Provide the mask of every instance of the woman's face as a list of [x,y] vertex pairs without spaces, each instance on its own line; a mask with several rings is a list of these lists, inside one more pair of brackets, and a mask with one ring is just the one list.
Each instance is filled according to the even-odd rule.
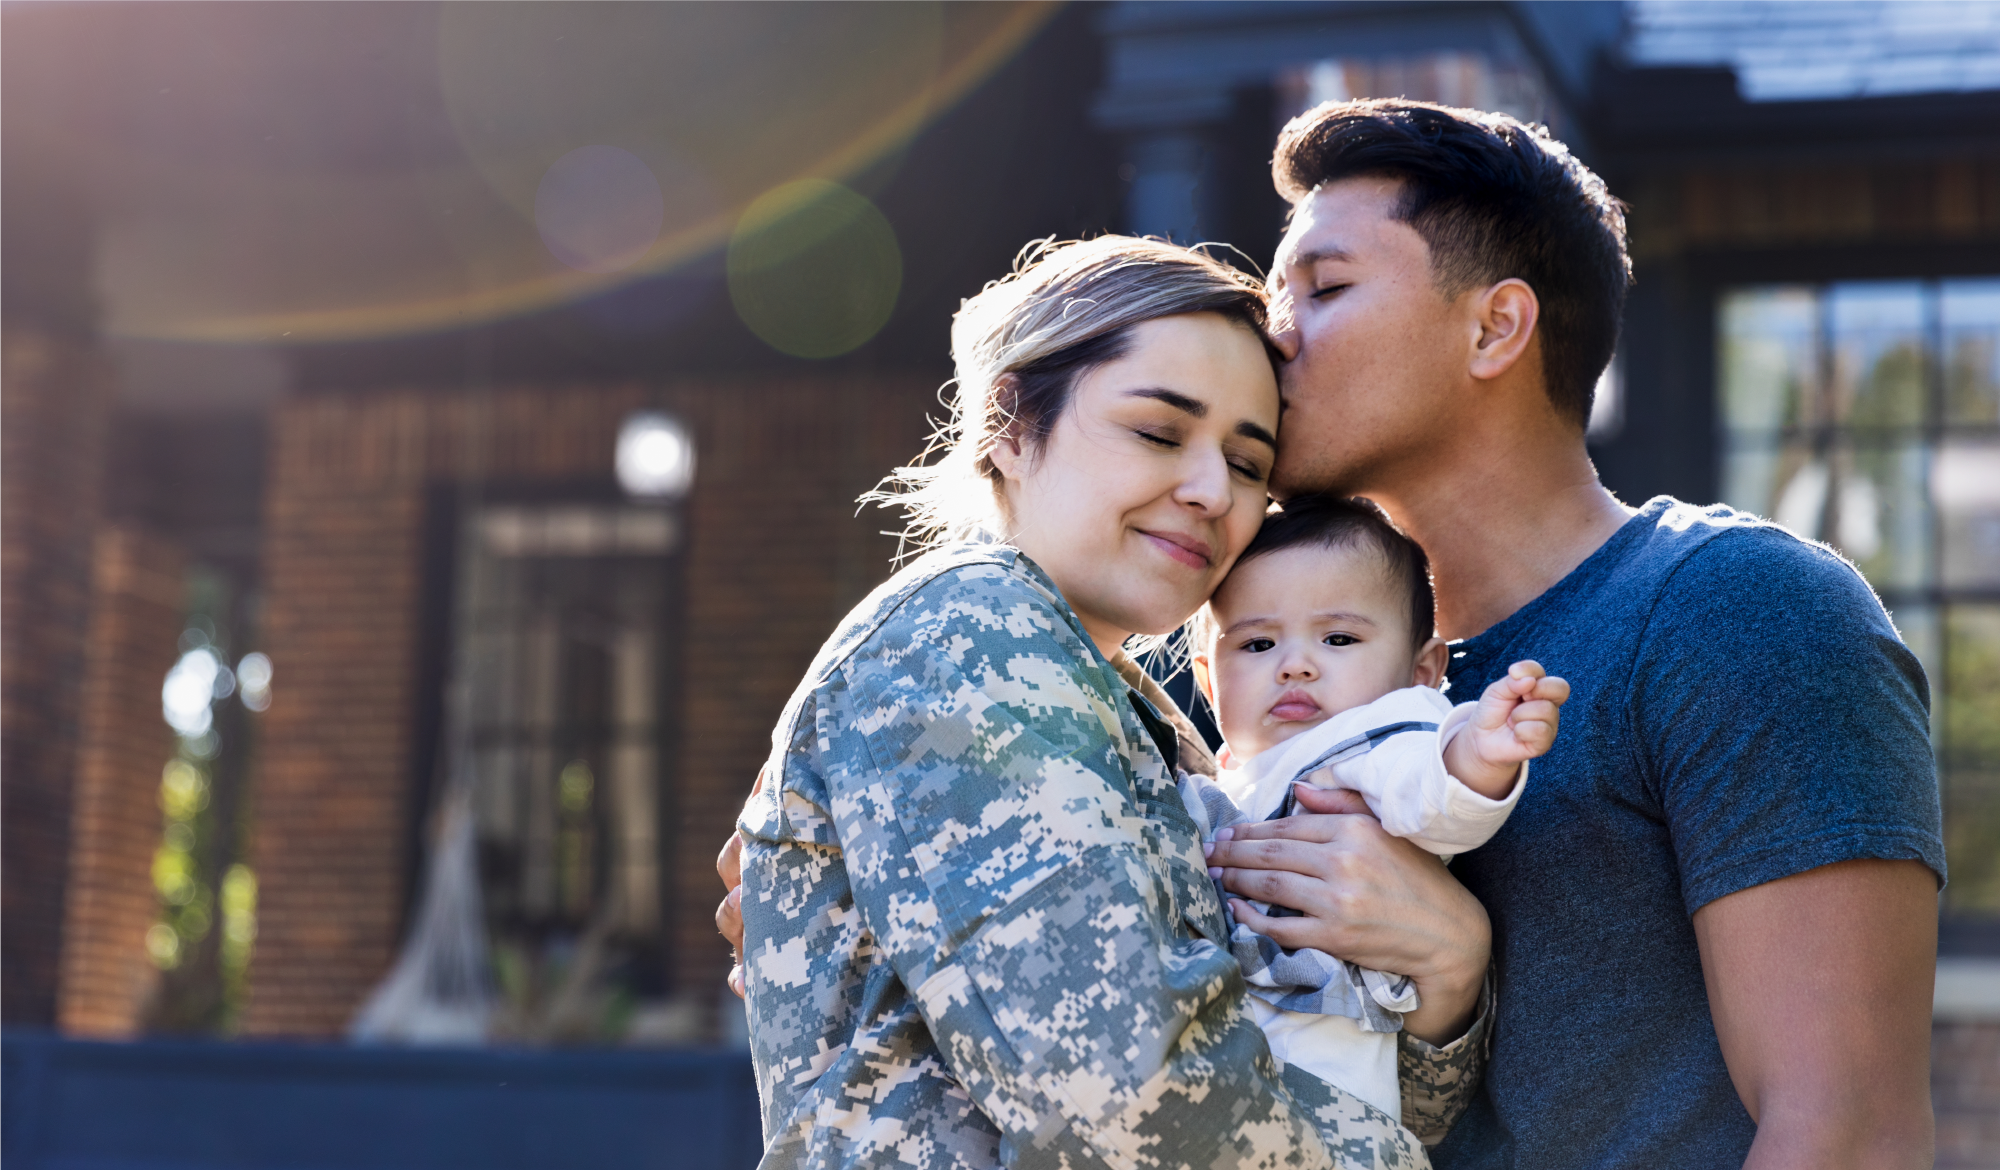
[[1100,650],[1108,656],[1131,634],[1162,634],[1181,624],[1211,594],[1258,528],[1267,504],[1266,483],[1274,462],[1279,402],[1276,380],[1258,335],[1214,313],[1159,318],[1134,326],[1129,354],[1084,374],[1042,446],[1003,440],[991,458],[1002,474],[1015,545],[1048,572]]

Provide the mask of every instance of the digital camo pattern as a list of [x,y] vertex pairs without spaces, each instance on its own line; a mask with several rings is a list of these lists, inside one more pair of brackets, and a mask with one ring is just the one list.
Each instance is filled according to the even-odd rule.
[[878,590],[828,643],[779,722],[765,788],[746,805],[743,902],[748,1009],[767,1143],[765,1166],[1424,1167],[1426,1155],[1412,1135],[1376,1109],[1310,1078],[1282,1074],[1247,1012],[1223,917],[1171,770],[1141,722],[1118,669],[1098,656],[1046,578],[1023,556],[1003,546],[963,546],[928,555]]
[[1467,1106],[1480,1081],[1490,1052],[1493,990],[1491,973],[1482,990],[1475,1021],[1466,1035],[1442,1049],[1404,1032],[1399,1036],[1398,1062],[1403,1125],[1429,1147],[1439,1143]]

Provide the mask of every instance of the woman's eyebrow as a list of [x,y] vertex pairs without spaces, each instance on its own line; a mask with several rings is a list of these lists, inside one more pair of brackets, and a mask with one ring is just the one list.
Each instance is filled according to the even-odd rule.
[[1248,421],[1243,421],[1236,425],[1235,432],[1239,435],[1262,443],[1276,451],[1276,438],[1272,433],[1255,423]]
[[[1197,419],[1205,418],[1210,410],[1207,404],[1195,398],[1170,389],[1154,387],[1143,387],[1126,391],[1124,396],[1152,399],[1179,410]],[[1262,443],[1276,450],[1276,438],[1269,430],[1253,422],[1247,420],[1236,424],[1235,433]]]
[[1199,419],[1207,416],[1209,409],[1207,404],[1195,398],[1170,389],[1153,387],[1146,387],[1126,391],[1124,396],[1154,399]]

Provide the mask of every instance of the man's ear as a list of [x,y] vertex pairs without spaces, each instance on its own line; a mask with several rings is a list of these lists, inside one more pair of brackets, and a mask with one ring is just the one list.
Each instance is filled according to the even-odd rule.
[[1516,365],[1528,351],[1534,340],[1539,319],[1539,301],[1528,284],[1517,278],[1508,278],[1478,294],[1474,307],[1479,333],[1468,372],[1477,379],[1487,380],[1498,378]]
[[1213,713],[1216,709],[1210,667],[1210,657],[1205,653],[1197,653],[1192,656],[1191,661],[1196,688],[1208,704]]
[[1440,687],[1445,678],[1450,656],[1449,647],[1443,639],[1434,636],[1427,641],[1417,654],[1413,672],[1413,685],[1424,686],[1436,689]]

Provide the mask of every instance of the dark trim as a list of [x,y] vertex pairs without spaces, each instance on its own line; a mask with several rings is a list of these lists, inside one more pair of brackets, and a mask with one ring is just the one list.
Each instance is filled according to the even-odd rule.
[[1736,74],[1730,67],[1623,67],[1608,59],[1594,80],[1588,124],[1601,154],[1595,161],[1603,169],[1726,160],[1762,162],[1816,158],[1851,163],[1951,154],[1993,155],[2001,129],[2001,95],[1992,90],[1794,101],[1748,101],[1740,96]]
[[1823,244],[1762,248],[1699,249],[1687,251],[1683,260],[1692,278],[1709,287],[1713,310],[1714,293],[1725,286],[1770,283],[1823,282],[1896,279],[1932,279],[1971,276],[1991,276],[2001,272],[2001,237],[1962,241],[1878,241],[1856,244]]

